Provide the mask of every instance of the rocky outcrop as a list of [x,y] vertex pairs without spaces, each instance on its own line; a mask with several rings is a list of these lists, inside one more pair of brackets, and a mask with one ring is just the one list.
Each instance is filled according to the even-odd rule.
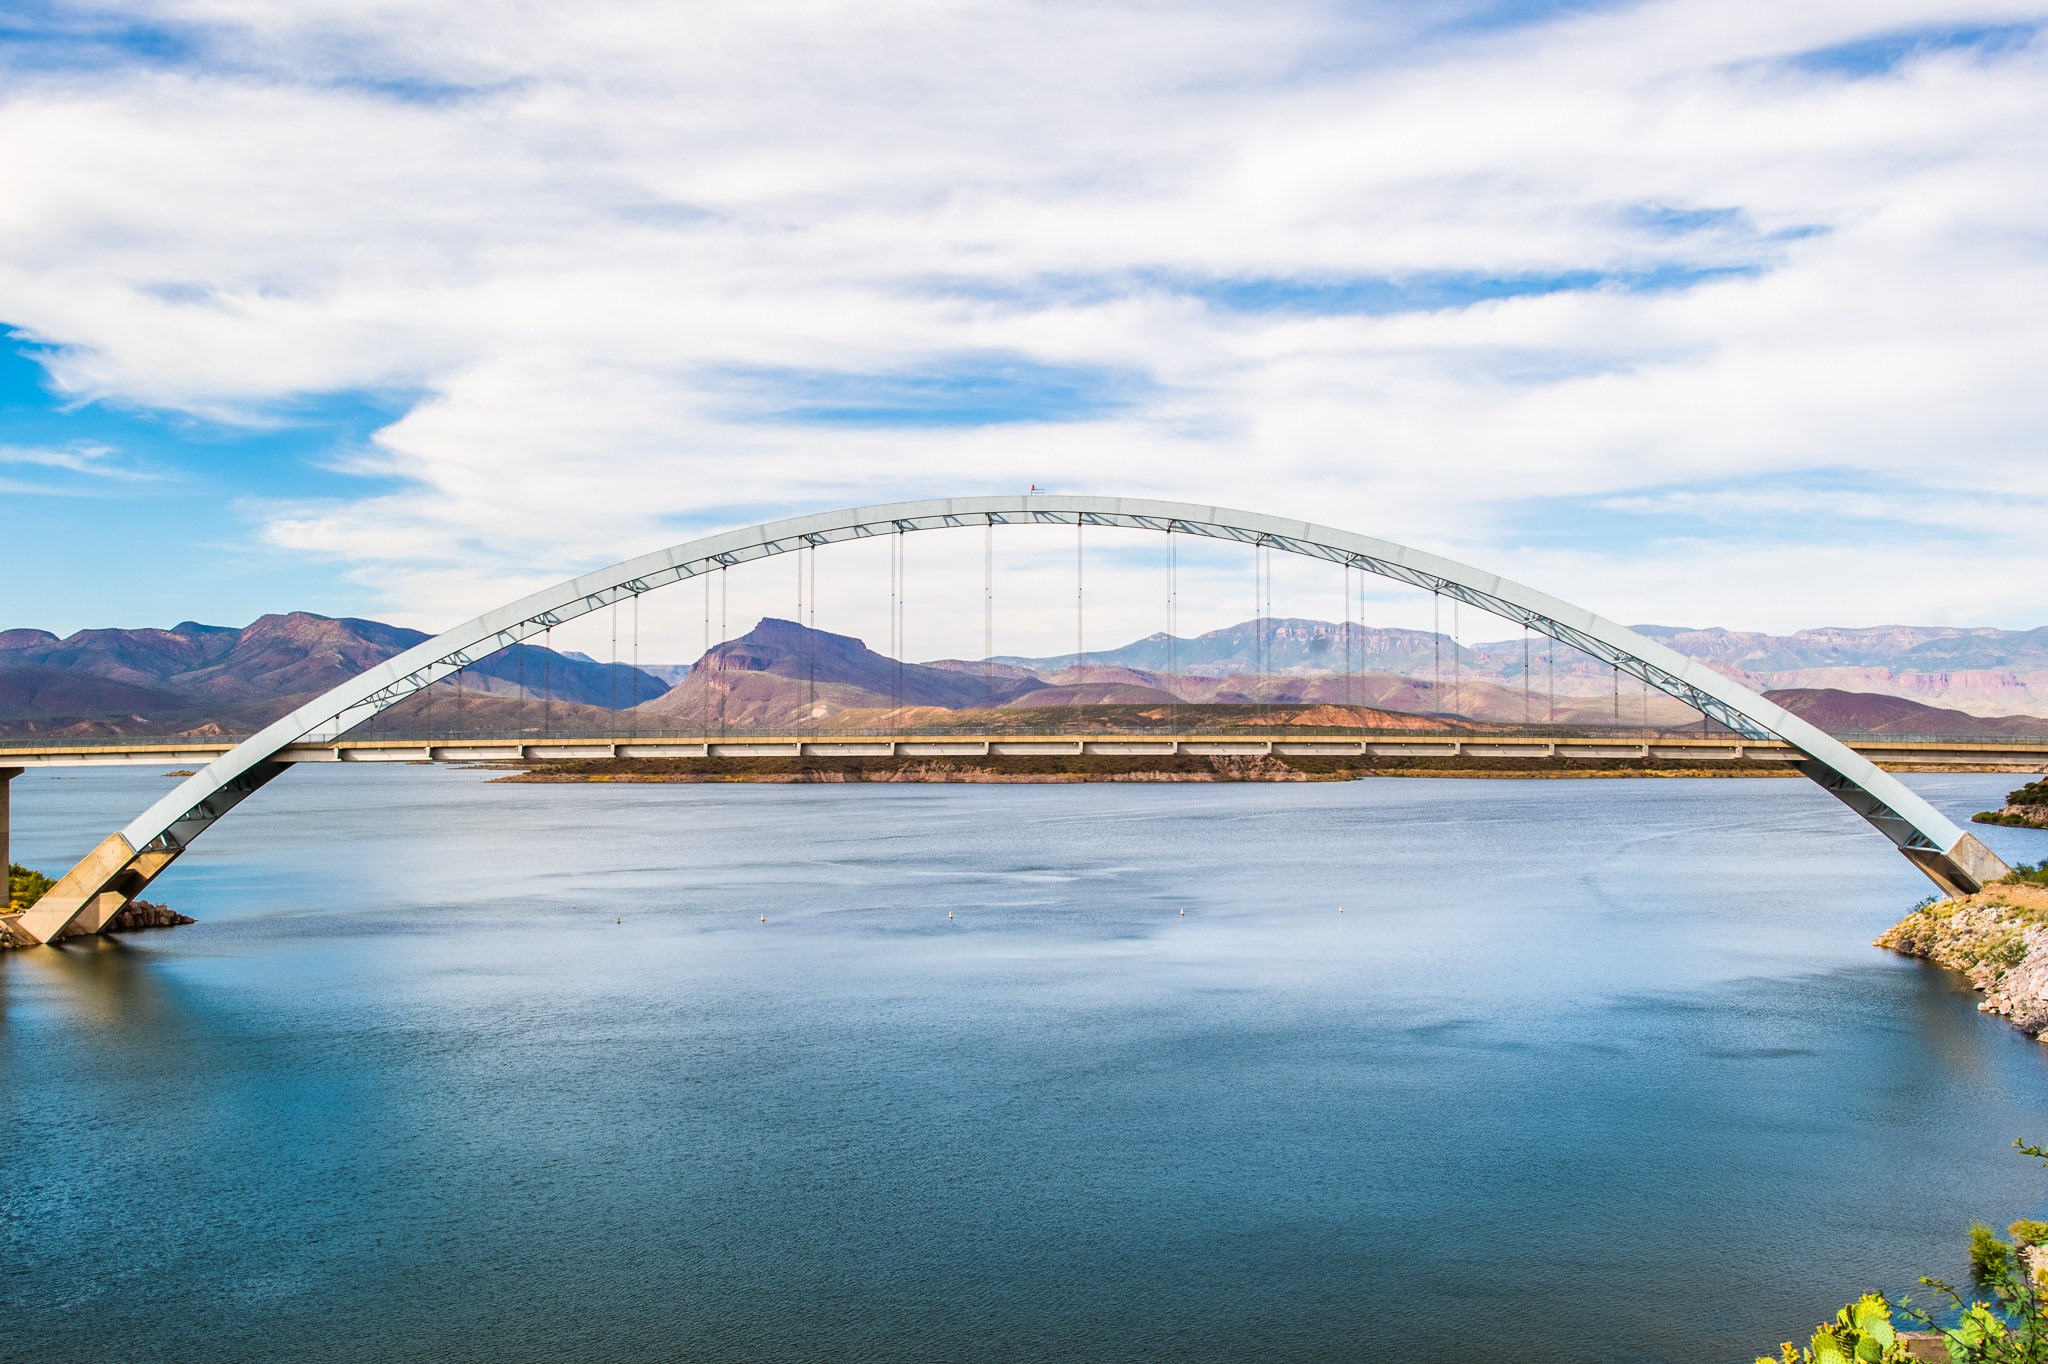
[[172,927],[196,922],[193,918],[174,911],[163,904],[134,899],[111,919],[102,931],[116,933],[147,928]]
[[1997,883],[1972,896],[1929,903],[1918,908],[1877,940],[1877,945],[1963,973],[1985,997],[1978,1009],[2005,1017],[2032,1038],[2048,1032],[2048,886],[2019,883]]
[[[181,914],[160,903],[133,900],[111,919],[102,931],[109,933],[119,933],[141,929],[179,926],[196,922],[192,917]],[[19,912],[0,916],[0,950],[34,946],[36,941],[15,927]]]
[[2048,828],[2048,778],[2042,778],[2007,794],[2007,806],[1998,811],[1980,812],[1972,817],[1974,822],[2019,827]]
[[1998,811],[1981,812],[1972,816],[1973,822],[2014,827],[2023,827],[2048,829],[2048,805],[2009,805]]

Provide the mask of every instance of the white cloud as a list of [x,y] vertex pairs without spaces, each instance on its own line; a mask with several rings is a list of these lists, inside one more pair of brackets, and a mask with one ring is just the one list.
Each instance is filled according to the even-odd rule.
[[[18,72],[0,108],[0,318],[61,349],[51,366],[70,393],[226,416],[260,414],[293,395],[367,387],[425,395],[380,437],[375,467],[408,480],[405,494],[259,509],[272,542],[340,560],[392,614],[429,624],[709,522],[795,507],[1039,484],[1255,506],[1432,544],[1620,616],[1775,627],[1906,618],[2038,624],[2039,600],[1994,583],[2040,581],[2048,556],[2028,517],[2048,496],[2035,356],[2048,352],[2044,45],[1925,52],[1866,80],[1784,60],[1886,31],[2041,19],[2040,5],[1651,3],[1511,28],[1429,27],[1411,6],[1361,14],[1326,6],[259,4],[218,1],[155,8],[155,22],[192,24],[203,60]],[[1082,421],[884,430],[764,420],[735,374],[939,370],[966,354],[1147,376],[1132,405]],[[1753,531],[1701,521],[1702,546],[1645,536],[1559,552],[1574,507],[1683,509],[1752,482],[1786,505]],[[1271,279],[1449,290],[1437,311],[1334,314],[1214,307],[1173,282]],[[1839,531],[1873,497],[1897,524],[1945,537],[1923,552],[1803,547],[1799,513]],[[1454,306],[1461,281],[1584,274],[1616,284]],[[1629,285],[1647,272],[1734,269],[1691,287]],[[1988,508],[1978,544],[1958,544],[1956,506]]]

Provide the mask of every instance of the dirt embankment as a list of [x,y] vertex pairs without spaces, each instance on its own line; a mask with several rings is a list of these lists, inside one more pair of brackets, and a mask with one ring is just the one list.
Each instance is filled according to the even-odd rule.
[[1384,776],[1561,778],[1565,777],[1792,776],[1783,763],[1736,761],[1685,765],[1657,759],[1557,759],[1449,757],[1316,757],[1285,755],[1211,756],[1192,755],[1089,755],[930,757],[802,757],[638,759],[600,759],[536,763],[498,781],[522,783],[610,782],[615,783],[765,782],[776,783],[990,783],[1328,781]]
[[1966,898],[1932,902],[1916,909],[1876,941],[1878,945],[1964,973],[1985,998],[1978,1006],[1981,1011],[2006,1017],[2030,1037],[2041,1038],[2048,1029],[2048,885],[2000,882]]

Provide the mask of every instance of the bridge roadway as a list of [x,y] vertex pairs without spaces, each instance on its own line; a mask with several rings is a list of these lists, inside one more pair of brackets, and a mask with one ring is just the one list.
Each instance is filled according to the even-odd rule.
[[[491,738],[362,737],[290,744],[274,756],[281,763],[382,762],[528,762],[625,758],[1104,756],[1319,756],[1642,759],[1670,761],[1801,761],[1807,756],[1785,742],[1729,737],[1532,736],[1513,732],[1457,735],[1277,735],[1242,733],[1187,735],[1054,734],[841,736],[753,734],[716,736]],[[74,744],[0,742],[0,770],[61,766],[193,766],[207,763],[234,747],[235,739],[160,739]],[[1845,742],[1863,758],[1886,767],[1957,765],[2048,769],[2048,741],[1928,738],[1857,738]]]

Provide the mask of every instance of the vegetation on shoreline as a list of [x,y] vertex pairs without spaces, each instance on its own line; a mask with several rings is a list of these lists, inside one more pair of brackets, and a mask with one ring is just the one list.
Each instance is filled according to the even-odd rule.
[[[2006,1241],[1981,1224],[1971,1226],[1969,1254],[1974,1292],[1968,1295],[1942,1280],[1925,1276],[1918,1280],[1941,1300],[1941,1318],[1903,1297],[1895,1305],[1882,1293],[1868,1293],[1819,1327],[1804,1350],[1786,1341],[1777,1360],[1760,1356],[1755,1364],[1902,1364],[1944,1357],[1926,1352],[1926,1346],[1943,1351],[1952,1364],[2048,1364],[2048,1253],[2042,1250],[2048,1224],[2026,1219],[2012,1223]],[[2014,1146],[2027,1156],[2048,1164],[2048,1148],[2015,1141]]]
[[10,863],[8,869],[9,910],[25,909],[55,884],[54,880],[41,872],[24,867],[17,863]]
[[1877,945],[1966,974],[1974,987],[1986,996],[1979,1009],[2004,1016],[2029,1036],[2040,1037],[2048,1030],[2048,861],[2037,865],[2021,864],[2005,877],[1973,895],[1946,900],[1931,896],[1877,940]]
[[[102,931],[115,933],[144,928],[165,927],[194,923],[194,919],[170,909],[164,905],[144,900],[133,900],[126,905],[105,926]],[[15,864],[9,864],[9,912],[24,911],[57,883],[41,872]],[[0,932],[0,949],[33,945],[33,939]]]
[[2006,806],[2001,810],[1980,812],[1972,816],[1973,822],[2014,827],[2048,828],[2048,777],[2044,777],[2008,793]]

